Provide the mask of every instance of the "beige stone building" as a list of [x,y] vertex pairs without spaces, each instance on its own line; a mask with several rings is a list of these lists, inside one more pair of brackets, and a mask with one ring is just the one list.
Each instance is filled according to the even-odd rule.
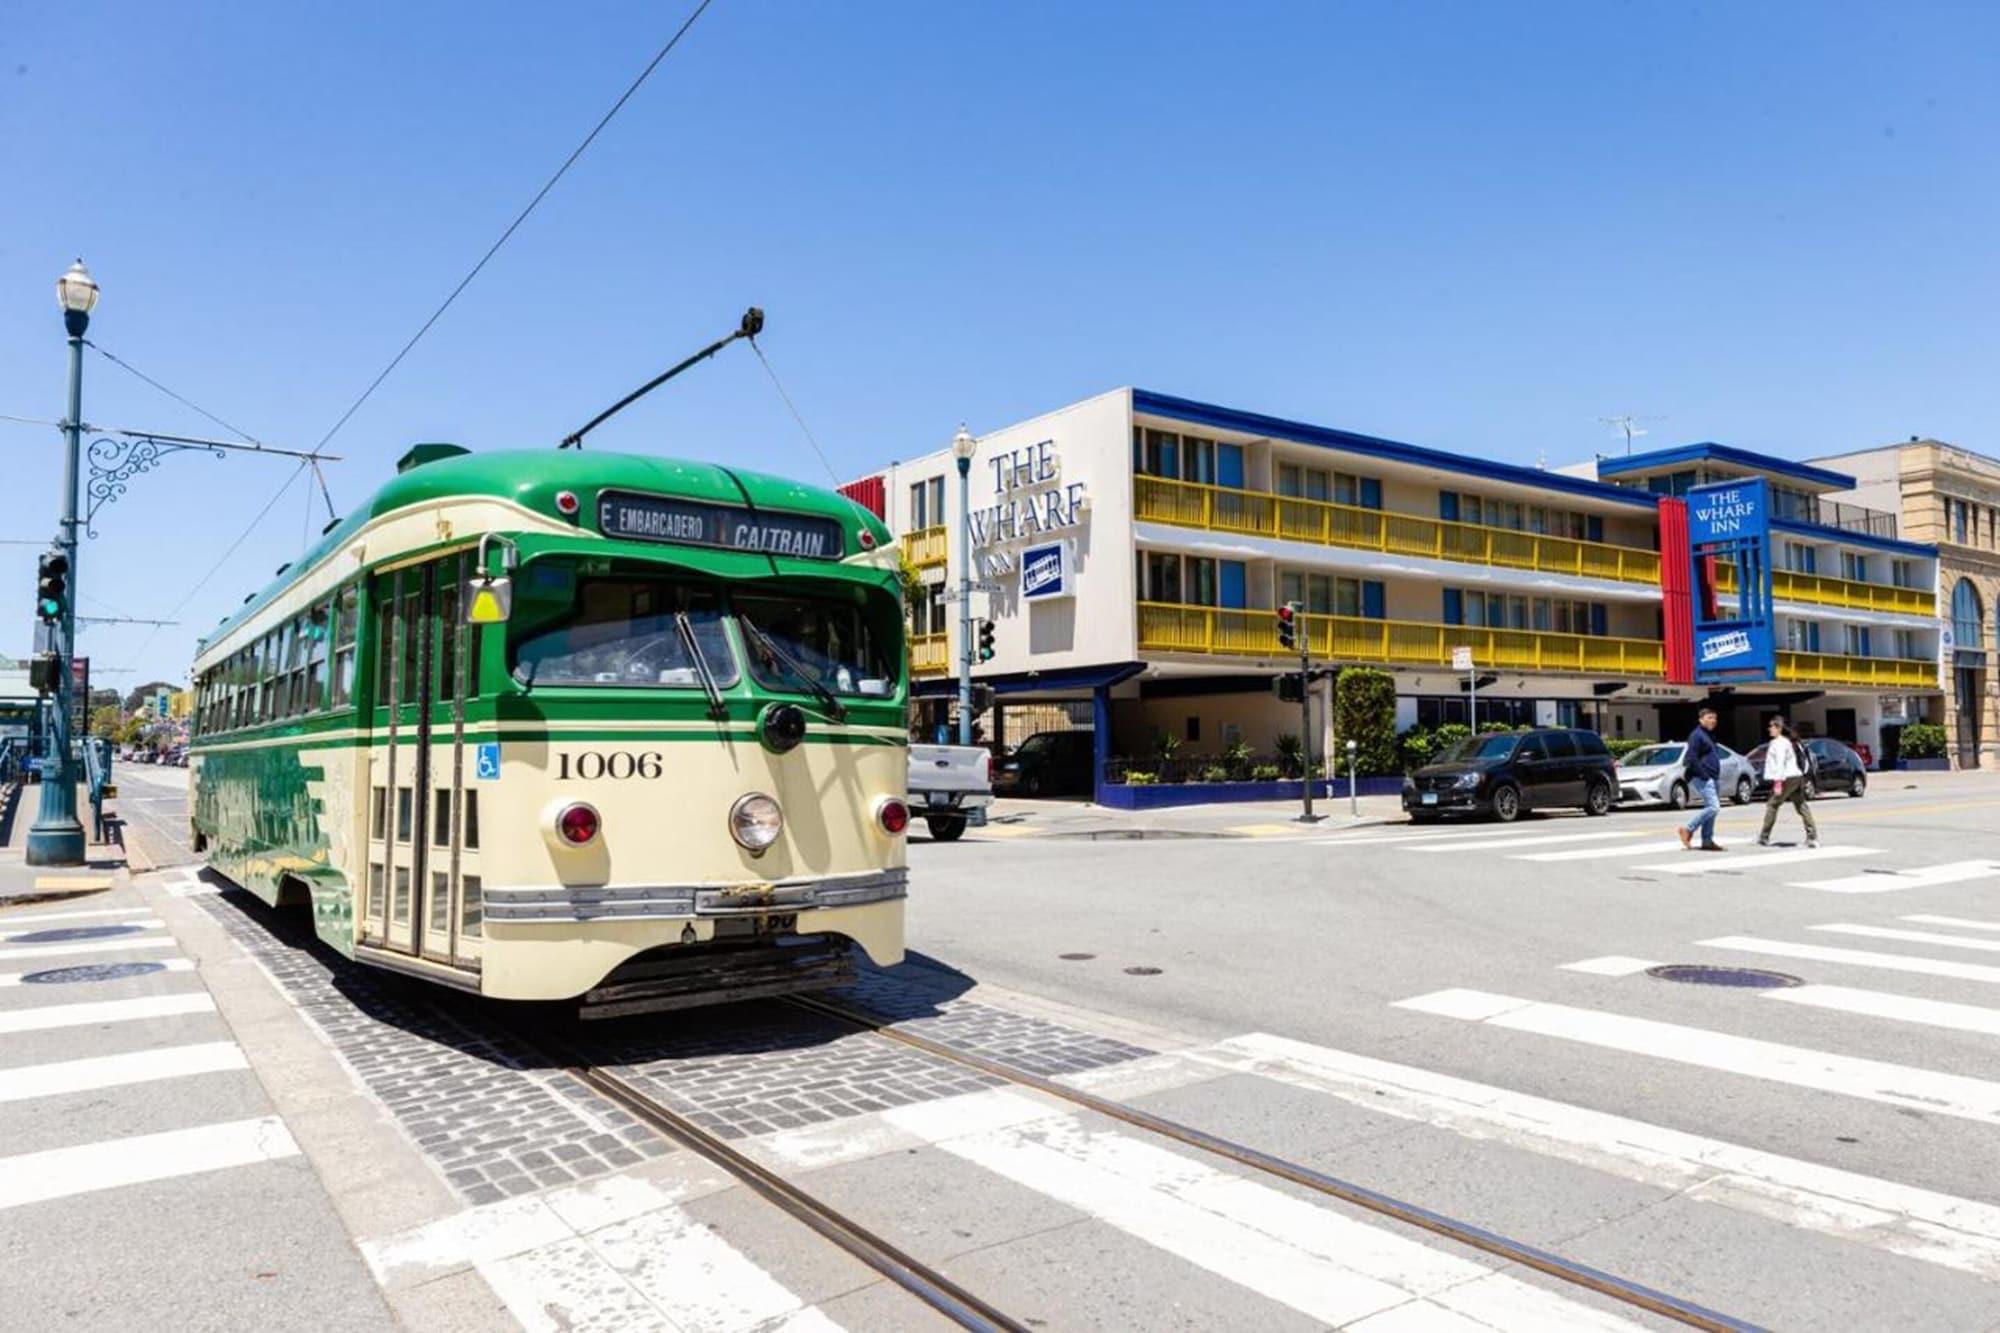
[[1949,750],[1955,767],[2000,767],[2000,460],[1932,439],[1912,437],[1911,441],[1821,460],[1857,477],[1854,503],[1899,511],[1904,538],[1937,546],[1942,647],[1940,664]]

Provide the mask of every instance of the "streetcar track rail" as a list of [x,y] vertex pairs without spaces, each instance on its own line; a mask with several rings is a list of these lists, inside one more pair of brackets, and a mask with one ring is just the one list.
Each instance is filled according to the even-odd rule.
[[1687,1326],[1717,1333],[1761,1333],[1760,1327],[1529,1244],[1207,1132],[983,1056],[972,1054],[897,1028],[890,1022],[817,996],[791,996],[785,1003],[1040,1093],[1404,1223]]

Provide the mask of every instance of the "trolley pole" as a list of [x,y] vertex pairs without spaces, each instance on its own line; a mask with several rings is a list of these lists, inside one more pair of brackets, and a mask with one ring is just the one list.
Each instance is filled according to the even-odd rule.
[[977,442],[962,424],[951,445],[959,480],[959,604],[958,741],[963,747],[972,745],[972,666],[974,649],[970,598],[972,589],[972,559],[969,499],[969,473]]
[[99,290],[79,261],[57,284],[69,343],[68,410],[63,424],[65,462],[60,521],[54,546],[68,560],[67,591],[50,634],[57,661],[53,714],[48,731],[49,745],[41,781],[36,821],[29,831],[25,858],[28,865],[73,866],[84,864],[86,840],[76,809],[77,770],[71,750],[71,728],[75,686],[72,673],[77,577],[78,479],[80,460],[82,358],[84,337]]

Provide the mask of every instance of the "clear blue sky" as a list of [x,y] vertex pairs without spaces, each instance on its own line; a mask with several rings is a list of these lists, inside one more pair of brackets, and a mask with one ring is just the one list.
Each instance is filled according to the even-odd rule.
[[[981,431],[1125,383],[1517,461],[1563,463],[1611,446],[1601,414],[1657,415],[1649,445],[1708,438],[1800,456],[1927,434],[1997,450],[2000,21],[1988,6],[1638,4],[960,5],[716,0],[706,17],[450,313],[336,441],[335,503],[356,503],[410,441],[445,438],[476,448],[547,444],[759,303],[771,317],[764,344],[843,477],[941,446],[962,418]],[[80,252],[105,288],[91,336],[191,398],[273,444],[316,441],[687,12],[676,5],[154,6],[0,0],[0,414],[60,416],[65,354],[51,282]],[[289,470],[270,460],[175,459],[103,513],[82,561],[87,613],[160,614],[186,595]],[[735,349],[594,436],[595,446],[737,461],[813,480],[826,477],[751,357]],[[81,644],[120,683],[183,675],[195,638],[302,545],[308,496],[297,484],[226,570],[191,599],[176,630],[89,629]],[[11,538],[50,532],[60,473],[55,432],[0,424]],[[88,420],[209,434],[208,424],[94,356],[87,365]],[[33,548],[0,546],[0,652],[27,649]]]

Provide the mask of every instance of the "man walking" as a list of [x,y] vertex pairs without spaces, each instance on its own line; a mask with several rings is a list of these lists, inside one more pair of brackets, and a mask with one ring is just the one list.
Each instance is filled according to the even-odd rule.
[[1721,763],[1719,748],[1711,736],[1718,716],[1714,708],[1704,706],[1698,711],[1698,725],[1690,735],[1686,743],[1683,765],[1690,793],[1700,799],[1701,807],[1678,832],[1684,850],[1693,847],[1692,837],[1698,830],[1701,834],[1700,851],[1723,851],[1723,847],[1715,841],[1714,830],[1720,809],[1719,790]]
[[1771,788],[1758,845],[1767,846],[1782,807],[1788,803],[1796,807],[1804,826],[1809,850],[1818,846],[1817,827],[1806,797],[1805,786],[1807,763],[1803,748],[1783,718],[1773,717],[1767,725],[1768,737],[1763,773]]

